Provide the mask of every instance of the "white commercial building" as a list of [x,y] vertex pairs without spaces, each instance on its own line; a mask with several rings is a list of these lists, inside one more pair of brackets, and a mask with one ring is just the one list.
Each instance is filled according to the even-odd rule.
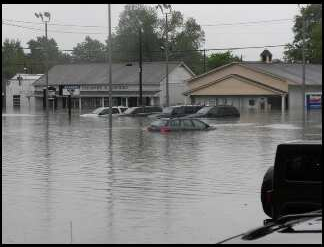
[[19,73],[14,76],[9,80],[7,81],[6,86],[6,110],[16,108],[14,107],[25,108],[34,108],[35,106],[35,100],[34,93],[35,89],[33,85],[34,82],[42,76],[44,75],[42,74],[21,74]]
[[[79,94],[72,94],[72,108],[93,108],[109,105],[108,64],[104,63],[90,63],[88,64],[68,64],[56,65],[49,70],[48,85],[54,89],[55,93],[54,101],[55,105],[58,109],[67,107],[67,98],[64,94],[64,89],[71,88],[78,89]],[[123,105],[129,107],[137,106],[139,103],[139,67],[137,62],[131,63],[116,63],[112,64],[112,106]],[[143,62],[142,67],[142,93],[143,105],[153,105],[166,106],[166,66],[165,62]],[[182,93],[188,89],[186,81],[195,75],[183,62],[177,61],[171,61],[169,64],[169,105],[186,104],[186,98]],[[44,96],[43,88],[46,86],[45,75],[34,82],[36,105],[40,107],[44,104],[43,98]],[[49,105],[54,104],[49,101]]]

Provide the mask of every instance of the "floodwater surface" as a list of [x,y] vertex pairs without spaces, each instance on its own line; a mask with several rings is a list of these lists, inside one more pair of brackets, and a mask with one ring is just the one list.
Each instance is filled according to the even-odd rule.
[[322,131],[322,116],[321,110],[308,112],[305,124],[299,114],[275,112],[245,112],[237,119],[206,120],[209,124],[216,125],[216,130],[205,132],[152,133],[145,130],[152,119],[146,118],[113,117],[113,129],[109,131],[107,118],[80,118],[78,112],[74,112],[70,120],[66,111],[50,112],[49,117],[43,112],[7,112],[2,114],[2,243],[9,243],[215,243],[229,237],[259,226],[267,216],[263,213],[260,198],[260,190],[263,177],[269,166],[273,165],[277,144],[298,139],[321,139]]

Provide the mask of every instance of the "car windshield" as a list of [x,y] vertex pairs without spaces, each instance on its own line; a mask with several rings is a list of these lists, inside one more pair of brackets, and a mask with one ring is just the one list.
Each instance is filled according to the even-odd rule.
[[98,108],[91,112],[94,114],[98,114],[104,109],[106,108],[101,107],[99,108]]
[[171,114],[174,109],[173,107],[165,107],[167,108],[163,108],[163,113],[170,114]]
[[131,107],[133,108],[129,108],[123,113],[127,114],[131,114],[132,113],[137,109],[139,108],[137,107]]
[[153,122],[152,121],[151,126],[158,127],[166,126],[166,125],[168,121],[166,120],[158,120]]
[[120,109],[122,113],[126,111],[128,109],[125,107],[121,107]]
[[209,110],[213,108],[214,107],[205,107],[201,109],[196,113],[201,114],[206,114]]

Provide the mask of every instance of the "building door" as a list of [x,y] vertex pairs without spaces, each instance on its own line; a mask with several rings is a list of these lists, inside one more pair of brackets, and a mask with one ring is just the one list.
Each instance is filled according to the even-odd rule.
[[269,96],[268,99],[268,105],[270,105],[270,108],[273,110],[280,110],[281,108],[281,96]]
[[260,110],[265,110],[265,102],[264,98],[260,98],[259,104],[260,106]]

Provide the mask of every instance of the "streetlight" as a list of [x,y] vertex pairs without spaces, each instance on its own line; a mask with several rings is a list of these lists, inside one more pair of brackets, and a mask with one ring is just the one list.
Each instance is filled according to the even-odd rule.
[[[37,18],[41,18],[42,22],[45,23],[45,32],[46,42],[46,46],[48,46],[47,28],[47,24],[50,20],[51,16],[49,12],[45,12],[42,14],[41,12],[37,13],[35,12],[36,19]],[[49,50],[45,49],[46,65],[46,88],[45,99],[46,111],[48,115],[48,51]]]

